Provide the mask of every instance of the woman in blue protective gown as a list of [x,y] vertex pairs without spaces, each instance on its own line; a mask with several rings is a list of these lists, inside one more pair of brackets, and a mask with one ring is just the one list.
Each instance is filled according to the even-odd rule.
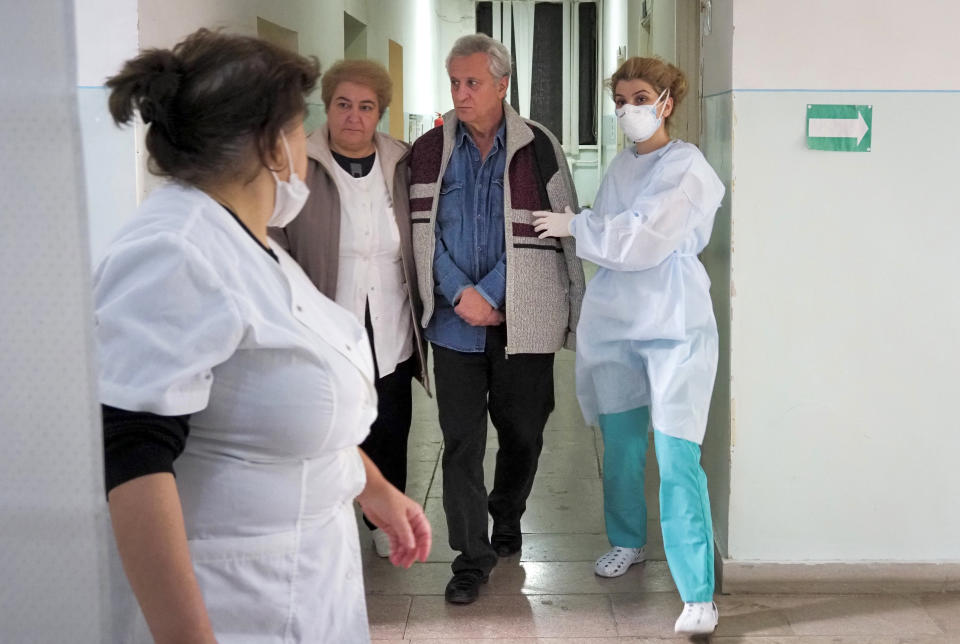
[[715,215],[725,188],[696,146],[669,137],[669,119],[688,89],[681,70],[656,58],[632,58],[624,62],[610,80],[619,125],[633,145],[616,155],[603,179],[594,206],[579,213],[534,212],[534,224],[541,237],[575,236],[578,256],[599,265],[595,277],[588,283],[577,332],[577,395],[587,423],[600,425],[604,442],[604,509],[607,533],[613,549],[596,560],[595,572],[603,577],[617,577],[645,558],[647,516],[644,492],[644,468],[651,421],[660,475],[660,513],[666,559],[685,606],[674,628],[680,634],[704,634],[714,631],[719,616],[712,600],[714,588],[713,535],[706,477],[699,460],[717,364],[718,338],[706,271],[697,256],[709,241]]

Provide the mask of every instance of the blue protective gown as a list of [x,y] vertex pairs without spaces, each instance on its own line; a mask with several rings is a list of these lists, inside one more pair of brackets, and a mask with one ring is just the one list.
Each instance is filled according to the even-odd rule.
[[588,283],[577,331],[576,381],[578,397],[586,422],[597,425],[598,415],[618,413],[650,405],[653,427],[667,435],[702,444],[716,371],[718,351],[717,329],[709,293],[710,280],[697,256],[710,240],[714,217],[725,191],[722,183],[696,146],[676,139],[655,152],[639,156],[631,146],[615,157],[604,177],[593,209],[585,209],[571,220],[570,229],[577,241],[577,255],[600,266],[596,276]]

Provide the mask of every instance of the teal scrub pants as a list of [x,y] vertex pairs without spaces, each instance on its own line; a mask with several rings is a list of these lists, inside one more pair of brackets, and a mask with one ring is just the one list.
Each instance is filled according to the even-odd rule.
[[[700,464],[701,450],[696,443],[654,431],[655,451],[660,472],[660,492],[659,497],[662,535],[667,562],[683,602],[711,602],[714,590],[714,543],[706,476]],[[604,441],[603,485],[606,528],[609,541],[614,546],[638,548],[647,544],[647,513],[644,490],[646,455],[648,443],[647,431],[650,421],[649,407],[642,407],[615,414],[600,414],[599,419]]]

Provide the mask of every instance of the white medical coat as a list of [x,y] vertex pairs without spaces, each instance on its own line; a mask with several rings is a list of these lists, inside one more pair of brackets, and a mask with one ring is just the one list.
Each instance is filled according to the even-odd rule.
[[577,332],[576,376],[578,397],[586,422],[596,424],[598,414],[617,413],[649,404],[654,429],[672,436],[702,444],[717,364],[718,348],[717,330],[709,292],[710,281],[697,256],[709,242],[715,214],[725,193],[723,184],[695,146],[675,139],[659,150],[640,156],[631,148],[623,151],[613,160],[601,184],[595,204],[574,217],[569,227],[576,239],[577,255],[600,266],[596,276],[588,282]]
[[[192,414],[186,447],[175,466],[193,566],[217,637],[220,644],[282,642],[367,642],[369,638],[358,540],[352,502],[366,483],[358,448],[376,414],[372,360],[365,332],[352,315],[321,295],[296,263],[277,247],[278,264],[222,207],[200,190],[169,184],[154,190],[111,246],[95,275],[96,334],[100,359],[100,401],[122,409],[169,415]],[[128,591],[114,592],[115,597],[127,595],[114,609],[115,642],[150,642],[149,630]]]

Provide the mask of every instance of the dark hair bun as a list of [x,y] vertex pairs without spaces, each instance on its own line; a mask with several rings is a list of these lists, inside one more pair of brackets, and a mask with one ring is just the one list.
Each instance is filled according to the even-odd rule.
[[139,111],[145,123],[158,123],[166,127],[170,121],[170,113],[183,77],[183,66],[173,51],[154,49],[145,52],[140,56],[127,62],[122,71],[107,82],[107,87],[112,89],[109,106],[111,114],[117,123],[127,123],[132,119],[134,109]]
[[126,62],[121,71],[105,83],[111,90],[109,109],[117,124],[130,123],[136,110],[148,125],[145,136],[150,172],[194,185],[203,185],[233,177],[247,178],[269,164],[269,157],[283,128],[290,126],[306,111],[305,95],[314,89],[319,73],[319,63],[255,38],[199,29],[171,49],[151,49]]
[[144,95],[140,103],[139,110],[145,123],[158,122],[166,124],[171,104],[181,85],[182,73],[182,68],[175,55],[168,51],[158,51],[156,58],[156,64],[153,70],[153,74],[147,79]]

